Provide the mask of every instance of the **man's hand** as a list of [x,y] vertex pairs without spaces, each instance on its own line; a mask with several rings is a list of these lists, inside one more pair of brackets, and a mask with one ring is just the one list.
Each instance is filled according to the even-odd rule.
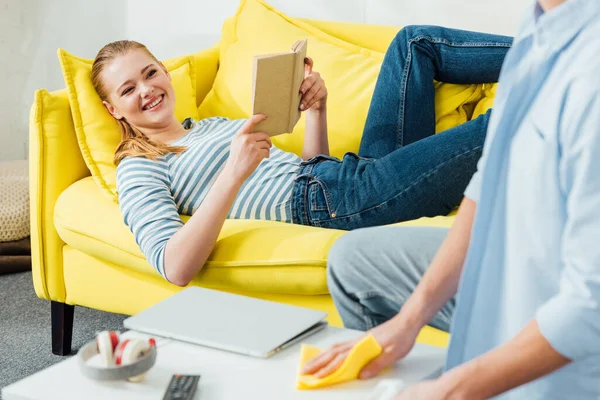
[[309,57],[305,57],[305,77],[299,91],[302,93],[302,97],[300,105],[300,110],[305,111],[310,109],[311,110],[321,111],[325,109],[328,93],[323,79],[318,72],[312,70],[314,64],[312,59]]
[[407,329],[400,325],[397,320],[392,319],[374,328],[367,332],[361,337],[357,339],[337,344],[308,362],[302,371],[303,374],[313,374],[317,378],[322,378],[332,373],[339,368],[348,355],[353,346],[364,337],[369,334],[373,336],[383,349],[382,353],[363,368],[358,376],[362,379],[367,379],[373,377],[378,374],[381,370],[406,356],[414,345],[416,337],[418,333],[418,329]]

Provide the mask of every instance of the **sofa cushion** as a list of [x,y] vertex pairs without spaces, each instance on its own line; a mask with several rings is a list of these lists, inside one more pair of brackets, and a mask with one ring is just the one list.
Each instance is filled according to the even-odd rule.
[[[216,288],[266,293],[315,295],[328,293],[325,272],[327,255],[331,246],[345,231],[317,228],[272,221],[250,220],[227,220],[211,255],[202,272],[196,276],[195,283]],[[160,276],[145,259],[128,228],[124,224],[118,205],[105,196],[100,196],[100,189],[90,176],[73,184],[61,194],[56,204],[54,222],[59,235],[70,246],[84,253],[105,261],[141,272]],[[453,217],[437,217],[411,221],[406,225],[450,226]],[[181,216],[184,221],[188,220],[188,216]]]
[[[116,190],[116,167],[113,163],[115,150],[121,139],[121,130],[115,119],[108,113],[94,89],[90,77],[93,61],[80,58],[72,55],[60,48],[58,54],[68,92],[70,105],[80,148],[87,166],[90,170],[96,182],[105,194],[117,201]],[[181,121],[188,117],[197,118],[195,63],[193,56],[184,56],[163,62],[171,75],[177,99],[175,110],[176,117]]]
[[[246,118],[251,114],[253,55],[287,51],[296,40],[308,37],[308,54],[315,62],[315,70],[319,71],[325,80],[328,90],[329,145],[331,154],[340,158],[347,151],[357,152],[372,95],[387,46],[395,35],[394,28],[357,24],[344,24],[295,19],[284,14],[260,0],[243,0],[235,16],[225,22],[220,43],[220,65],[213,87],[199,107],[200,117],[223,116],[231,118]],[[481,85],[455,85],[436,82],[436,112],[438,132],[465,122],[470,118],[473,109],[483,96]],[[294,130],[294,134],[276,136],[273,141],[280,148],[301,155],[305,122],[304,115]],[[370,40],[381,42],[376,46],[362,47]],[[360,37],[365,39],[350,41],[350,37]],[[348,40],[337,38],[335,33]]]
[[[204,270],[194,279],[215,288],[242,288],[249,291],[270,293],[309,294],[328,294],[325,275],[326,257],[329,249],[335,240],[342,235],[343,231],[321,229],[270,221],[244,220],[227,220]],[[100,190],[89,176],[74,184],[62,193],[56,204],[54,222],[60,236],[69,246],[102,260],[141,272],[159,275],[146,260],[135,241],[133,236],[124,223],[118,205],[100,194]],[[182,216],[183,221],[187,221],[188,217]]]

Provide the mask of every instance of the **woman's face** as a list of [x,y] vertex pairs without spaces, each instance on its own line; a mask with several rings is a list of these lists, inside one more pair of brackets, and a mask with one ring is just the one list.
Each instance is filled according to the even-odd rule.
[[150,128],[160,128],[166,126],[172,121],[175,107],[175,93],[171,82],[171,78],[162,63],[158,63],[142,49],[136,49],[115,58],[103,69],[101,76],[107,95],[107,101],[103,102],[110,113],[117,119],[124,119],[132,125],[139,129]]

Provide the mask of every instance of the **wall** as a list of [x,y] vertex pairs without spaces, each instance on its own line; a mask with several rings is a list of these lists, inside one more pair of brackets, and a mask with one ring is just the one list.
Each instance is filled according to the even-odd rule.
[[[411,24],[435,24],[458,28],[511,35],[516,31],[525,9],[534,0],[460,0],[454,1],[438,0],[267,0],[271,5],[292,16],[309,18],[401,26]],[[129,0],[127,32],[129,37],[144,43],[160,58],[168,58],[205,48],[217,42],[220,36],[221,25],[226,18],[234,14],[239,4],[239,0],[180,0],[169,5],[162,0]]]
[[534,0],[456,0],[452,1],[446,0],[365,0],[365,21],[371,23],[394,25],[423,24],[441,25],[456,28],[514,36],[527,7],[533,4]]
[[[28,123],[28,116],[34,90],[43,87],[52,90],[64,87],[55,50],[60,46],[77,55],[92,58],[102,45],[110,41],[125,38],[134,39],[146,44],[160,58],[167,58],[196,51],[216,43],[220,36],[221,25],[226,18],[234,14],[239,4],[239,0],[178,0],[171,2],[160,0],[105,0],[99,1],[67,0],[0,0],[0,137],[0,161],[26,158]],[[288,14],[299,17],[400,26],[410,24],[436,24],[459,28],[511,35],[515,32],[524,10],[533,0],[326,0],[269,0],[270,4]]]
[[75,0],[0,0],[0,93],[0,161],[20,159],[27,158],[28,126],[29,109],[32,103],[34,91],[39,88],[54,90],[65,87],[56,53],[57,48],[61,47],[82,57],[93,58],[98,49],[108,42],[124,36],[126,23],[126,9],[122,8],[120,0],[87,1]]
[[235,0],[178,0],[169,4],[163,0],[128,0],[128,14],[127,37],[145,44],[160,60],[196,51],[210,46],[219,40],[222,23],[227,17],[235,14],[239,1]]

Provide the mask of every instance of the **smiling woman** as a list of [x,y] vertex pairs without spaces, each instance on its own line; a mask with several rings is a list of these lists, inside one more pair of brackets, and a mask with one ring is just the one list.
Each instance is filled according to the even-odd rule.
[[[187,132],[175,117],[175,92],[171,83],[170,75],[162,63],[141,43],[125,40],[110,43],[102,48],[94,60],[91,77],[95,89],[109,112],[120,124],[122,131],[122,139],[115,153],[114,161],[117,166],[126,156],[139,156],[154,159],[162,154],[183,152],[186,148],[179,146],[171,146],[167,144],[170,140],[175,141]],[[151,139],[157,135],[166,136],[167,143]]]
[[[433,27],[410,26],[400,31],[388,48],[373,95],[358,154],[348,152],[341,160],[329,155],[327,116],[328,92],[323,78],[313,68],[320,60],[305,59],[304,79],[299,89],[306,123],[302,156],[273,147],[269,135],[254,128],[268,116],[258,114],[246,119],[235,120],[214,116],[182,125],[175,115],[175,93],[168,70],[141,43],[121,41],[106,45],[96,57],[92,70],[93,83],[109,113],[121,124],[123,132],[115,157],[119,203],[125,221],[147,259],[166,280],[184,287],[197,275],[210,255],[226,219],[260,219],[347,230],[446,214],[459,204],[480,156],[490,113],[439,134],[435,135],[434,78],[444,78],[450,83],[496,82],[504,56],[511,44],[511,38]],[[180,214],[192,216],[185,225],[181,220]],[[463,43],[455,48],[444,43]]]

